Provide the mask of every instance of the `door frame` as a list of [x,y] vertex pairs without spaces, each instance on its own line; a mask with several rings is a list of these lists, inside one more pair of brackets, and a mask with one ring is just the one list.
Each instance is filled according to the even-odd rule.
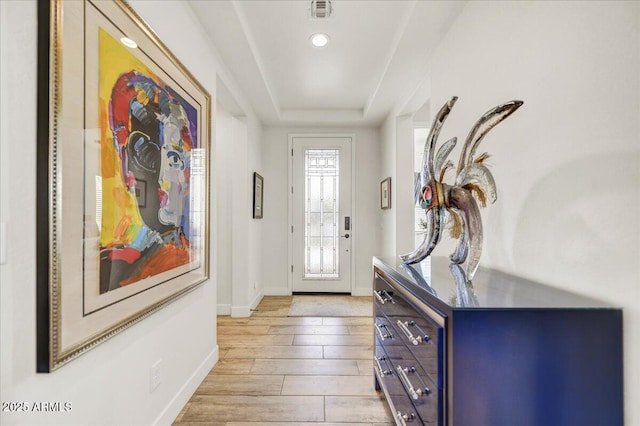
[[293,195],[292,191],[293,185],[293,138],[351,138],[351,233],[352,239],[349,258],[351,264],[350,279],[350,294],[354,295],[355,275],[355,263],[357,247],[357,221],[353,220],[356,216],[355,191],[355,156],[356,138],[354,133],[290,133],[288,136],[288,149],[287,153],[288,161],[288,224],[287,228],[288,240],[287,290],[289,295],[293,294],[293,234],[291,230],[293,226]]

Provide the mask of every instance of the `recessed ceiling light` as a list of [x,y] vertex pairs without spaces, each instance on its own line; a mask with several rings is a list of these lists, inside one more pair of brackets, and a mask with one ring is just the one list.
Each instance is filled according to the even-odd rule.
[[134,49],[138,47],[137,43],[131,39],[126,37],[122,37],[120,40],[124,46]]
[[316,47],[322,47],[326,46],[329,41],[329,36],[326,34],[322,33],[318,33],[311,36],[311,43]]

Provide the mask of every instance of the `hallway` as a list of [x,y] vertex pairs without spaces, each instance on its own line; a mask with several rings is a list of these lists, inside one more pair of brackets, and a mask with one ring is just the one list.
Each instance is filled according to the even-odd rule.
[[394,424],[393,418],[382,396],[374,390],[373,381],[371,317],[287,317],[293,296],[270,296],[263,299],[250,318],[218,317],[218,342],[220,349],[220,359],[176,419],[174,425],[238,426],[243,425],[328,424],[381,426]]

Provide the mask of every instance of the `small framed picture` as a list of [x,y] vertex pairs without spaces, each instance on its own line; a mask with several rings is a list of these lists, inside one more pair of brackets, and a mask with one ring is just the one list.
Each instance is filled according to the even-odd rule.
[[253,184],[254,182],[253,193],[253,219],[259,219],[263,218],[263,177],[255,171],[254,176]]
[[381,209],[391,209],[391,177],[388,177],[381,182],[380,191]]

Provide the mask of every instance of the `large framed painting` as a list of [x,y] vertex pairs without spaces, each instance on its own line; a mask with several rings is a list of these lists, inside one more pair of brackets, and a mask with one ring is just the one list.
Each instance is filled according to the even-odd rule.
[[209,272],[209,182],[210,170],[211,96],[129,6],[121,0],[79,1],[39,1],[38,198],[37,371],[50,372],[150,315],[207,280]]

